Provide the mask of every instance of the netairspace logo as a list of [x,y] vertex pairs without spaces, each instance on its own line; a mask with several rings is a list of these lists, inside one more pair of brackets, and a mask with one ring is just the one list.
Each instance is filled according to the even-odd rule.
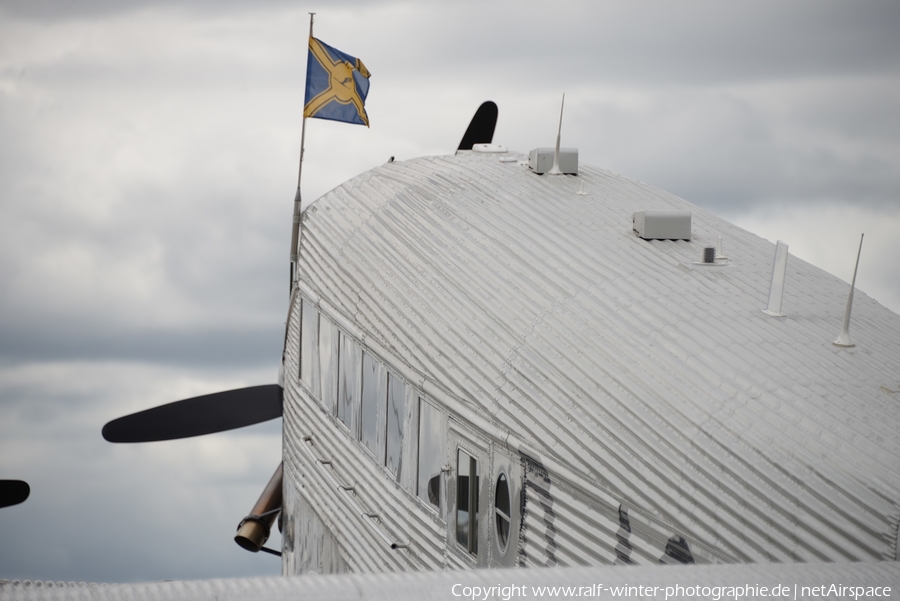
[[891,587],[865,586],[848,586],[837,584],[813,586],[785,585],[763,586],[757,585],[729,586],[646,586],[640,585],[604,586],[600,584],[585,586],[534,586],[516,585],[470,586],[454,584],[451,591],[453,596],[476,601],[500,600],[505,601],[521,597],[585,598],[605,596],[620,598],[658,598],[668,599],[699,598],[714,601],[739,601],[743,599],[771,597],[795,601],[799,598],[845,598],[857,601],[861,598],[891,597]]

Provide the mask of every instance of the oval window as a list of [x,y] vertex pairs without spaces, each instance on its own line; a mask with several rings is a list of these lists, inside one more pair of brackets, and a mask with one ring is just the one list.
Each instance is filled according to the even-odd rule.
[[495,489],[495,512],[496,532],[499,549],[502,553],[506,552],[508,545],[510,525],[510,511],[511,503],[510,492],[507,478],[505,473],[501,473],[497,481]]

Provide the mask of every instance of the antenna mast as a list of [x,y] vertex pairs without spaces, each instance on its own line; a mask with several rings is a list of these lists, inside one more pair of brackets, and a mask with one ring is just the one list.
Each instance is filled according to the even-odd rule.
[[843,323],[841,332],[837,340],[833,341],[834,345],[842,347],[853,347],[856,345],[850,340],[849,329],[849,325],[855,286],[864,234],[861,234],[860,243],[855,267],[850,290],[847,301]]
[[[297,275],[297,268],[299,248],[299,240],[301,213],[301,187],[302,169],[305,147],[305,138],[306,118],[304,114],[301,131],[301,145],[298,170],[298,180],[294,203],[290,258],[290,288],[293,289],[293,283]],[[309,38],[312,39],[313,35],[313,31],[314,17],[316,13],[310,12]],[[309,49],[309,41],[307,47]]]
[[548,174],[553,175],[558,175],[562,174],[559,167],[559,157],[560,149],[561,131],[563,116],[565,93],[563,93],[561,107],[559,125],[554,157],[553,165]]
[[782,311],[782,304],[788,254],[788,245],[778,239],[776,246],[776,251],[773,265],[768,302],[767,307],[763,312],[769,315],[777,317],[784,317],[785,315]]

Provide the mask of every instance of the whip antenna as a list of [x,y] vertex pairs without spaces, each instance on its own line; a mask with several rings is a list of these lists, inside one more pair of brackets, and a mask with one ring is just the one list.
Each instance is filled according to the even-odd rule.
[[561,107],[559,125],[554,157],[553,165],[548,174],[553,175],[558,175],[562,174],[559,167],[560,142],[561,140],[561,130],[563,118],[563,114],[565,97],[565,93],[563,93]]
[[842,347],[852,347],[856,345],[851,341],[849,333],[849,327],[852,305],[857,274],[864,234],[861,234],[860,243],[855,267],[850,290],[847,301],[843,323],[841,332],[837,340],[833,341],[834,345]]

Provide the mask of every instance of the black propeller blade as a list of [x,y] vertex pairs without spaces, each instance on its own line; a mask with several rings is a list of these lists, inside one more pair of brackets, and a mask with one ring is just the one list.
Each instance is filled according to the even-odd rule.
[[492,101],[485,101],[478,109],[472,119],[461,141],[457,150],[471,150],[475,144],[490,144],[492,141],[498,116],[498,106]]
[[159,441],[191,437],[234,429],[281,417],[283,390],[279,385],[271,384],[227,391],[192,398],[163,405],[116,419],[103,426],[102,434],[106,441],[124,443]]
[[19,480],[0,480],[0,507],[5,507],[18,504],[24,502],[28,497],[30,493],[30,487],[26,482]]

